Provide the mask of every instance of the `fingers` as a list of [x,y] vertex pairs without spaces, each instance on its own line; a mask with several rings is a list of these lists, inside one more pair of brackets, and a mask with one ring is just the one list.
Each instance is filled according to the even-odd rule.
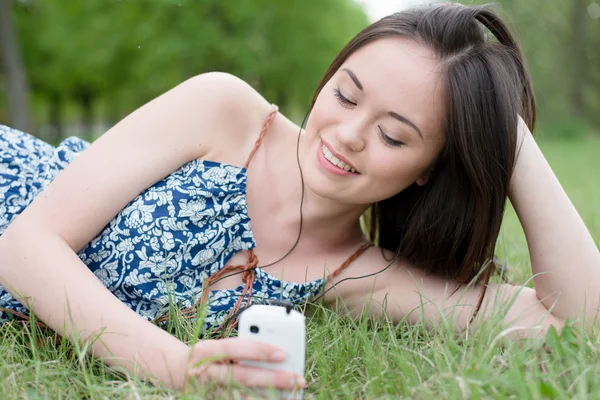
[[[280,347],[251,340],[235,338],[217,340],[207,340],[197,343],[192,350],[192,355],[187,377],[194,378],[200,383],[216,382],[227,383],[233,381],[250,388],[271,388],[284,389],[303,388],[306,383],[303,377],[287,371],[279,371],[239,364],[238,361],[282,362],[285,358],[285,354]],[[233,364],[227,363],[232,360]]]
[[280,362],[285,359],[285,354],[281,348],[273,345],[262,343],[256,341],[237,338],[228,338],[219,340],[207,340],[199,342],[194,346],[192,358],[201,362],[212,362],[228,360],[241,361],[239,360],[257,361]]
[[299,389],[304,387],[306,383],[303,377],[294,374],[289,372],[263,369],[239,364],[213,364],[189,370],[190,375],[196,377],[199,383],[217,382],[224,383],[230,383],[234,381],[246,387],[253,388]]

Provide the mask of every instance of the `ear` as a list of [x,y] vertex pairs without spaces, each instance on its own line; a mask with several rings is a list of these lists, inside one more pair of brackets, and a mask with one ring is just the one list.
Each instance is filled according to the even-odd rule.
[[433,168],[429,168],[416,180],[416,184],[419,186],[423,186],[427,184],[429,181],[433,172]]

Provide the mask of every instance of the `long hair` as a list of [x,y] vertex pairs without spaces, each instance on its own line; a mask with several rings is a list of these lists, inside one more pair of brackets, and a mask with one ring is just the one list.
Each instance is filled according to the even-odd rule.
[[[312,100],[313,105],[323,87],[352,53],[370,43],[383,38],[398,37],[410,39],[432,50],[442,67],[445,102],[443,127],[446,143],[437,160],[428,183],[422,187],[414,184],[392,197],[373,204],[365,215],[369,239],[382,248],[399,252],[401,258],[431,273],[463,283],[488,283],[493,268],[485,268],[493,260],[496,242],[503,217],[509,184],[516,158],[518,114],[522,117],[532,132],[535,124],[535,101],[530,77],[517,42],[505,24],[485,6],[465,6],[457,4],[443,4],[413,9],[388,16],[369,26],[352,39],[337,56],[323,77]],[[477,306],[478,311],[485,294],[483,290]]]

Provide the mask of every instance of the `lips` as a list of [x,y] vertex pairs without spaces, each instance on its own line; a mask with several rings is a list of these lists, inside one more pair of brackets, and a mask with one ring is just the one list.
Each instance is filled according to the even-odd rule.
[[359,174],[359,173],[355,166],[349,161],[344,157],[338,153],[333,149],[331,145],[329,145],[324,139],[320,139],[322,140],[323,147],[324,145],[333,155],[335,157],[347,165],[355,171],[353,173]]

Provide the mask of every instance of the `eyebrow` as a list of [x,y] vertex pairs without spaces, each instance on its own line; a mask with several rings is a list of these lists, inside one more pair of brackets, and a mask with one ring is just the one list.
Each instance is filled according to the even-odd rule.
[[407,118],[394,112],[391,111],[387,113],[394,118],[412,127],[419,135],[424,142],[424,140],[423,135],[419,128]]
[[[420,129],[412,122],[407,118],[392,111],[387,113],[394,118],[408,125],[414,129],[418,133],[422,140],[424,140],[423,135]],[[344,68],[341,70],[346,72],[355,84],[357,88],[363,91],[363,87],[361,83],[353,72],[346,68]]]
[[344,71],[348,74],[357,87],[362,91],[363,91],[363,87],[361,83],[356,76],[352,71],[346,68],[342,69]]

